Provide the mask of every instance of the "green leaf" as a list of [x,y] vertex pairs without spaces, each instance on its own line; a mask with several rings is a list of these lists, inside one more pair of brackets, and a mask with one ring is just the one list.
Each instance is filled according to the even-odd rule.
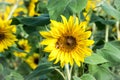
[[92,75],[88,74],[83,74],[81,77],[73,76],[73,80],[96,80]]
[[89,73],[93,75],[94,76],[96,80],[120,80],[120,78],[115,74],[110,71],[108,65],[107,68],[105,63],[105,65],[103,64],[101,65],[88,65],[90,66],[89,69]]
[[[23,31],[22,34],[23,32],[24,36],[27,36],[26,33],[30,34],[34,32],[39,30],[38,27],[41,28],[39,27],[44,28],[46,27],[42,27],[49,24],[50,22],[50,20],[48,14],[42,14],[41,16],[37,17],[17,17],[12,19],[12,23],[10,24],[14,25],[18,25],[19,27],[16,29],[19,30],[21,31],[19,32]],[[22,24],[22,26],[21,26],[17,24]],[[19,34],[19,33],[18,32],[18,34]]]
[[[112,45],[114,46],[118,49],[120,50],[120,41],[112,41],[108,43]],[[105,44],[104,48],[108,48],[110,46],[106,45]]]
[[101,6],[104,11],[109,15],[117,19],[118,20],[120,20],[120,12],[118,11],[110,5],[108,3],[104,2]]
[[120,0],[114,0],[114,4],[116,8],[116,9],[120,11]]
[[22,75],[28,75],[31,70],[31,69],[27,63],[23,62],[24,63],[19,64],[17,71],[18,72]]
[[14,71],[12,71],[9,75],[5,76],[5,80],[24,80],[24,78],[18,73]]
[[85,63],[93,65],[104,63],[109,62],[100,55],[94,53],[90,56],[85,58]]
[[120,64],[120,50],[119,45],[120,47],[120,41],[114,41],[106,43],[103,49],[96,52],[101,55],[110,62],[117,65]]
[[3,71],[4,73],[4,68],[2,64],[0,62],[0,79],[3,80],[4,80],[4,76]]
[[79,77],[75,76],[73,76],[73,80],[81,80]]
[[98,65],[87,65],[89,66],[89,70],[88,68],[90,74],[94,75],[98,70]]
[[84,74],[81,76],[81,80],[96,80],[92,75],[88,74]]
[[[101,66],[97,66],[97,70],[95,74],[94,75],[96,79],[97,80],[117,80],[115,76],[107,69]],[[118,78],[118,80],[119,80],[119,79]]]
[[32,73],[25,77],[27,78],[24,80],[29,80],[34,78],[48,73],[54,70],[55,67],[51,67],[51,64],[47,63],[43,63],[45,64],[40,64]]
[[67,6],[70,1],[71,0],[49,0],[48,3],[47,8],[49,12],[50,17],[51,19],[55,19],[55,21],[58,17],[59,16],[60,16]]
[[82,11],[86,6],[87,2],[87,0],[71,0],[70,4],[69,5],[70,9],[74,12],[72,13],[78,13]]
[[[91,22],[90,20],[91,23],[96,22],[101,22],[102,24],[109,25],[115,25],[116,21],[115,20],[111,20],[110,18],[110,20],[106,20],[105,18],[101,16],[97,16],[97,15],[93,13],[91,16]],[[103,29],[104,29],[102,25],[101,27]],[[98,27],[99,29],[99,26],[95,26]]]
[[3,66],[4,65],[0,64],[0,73],[4,70]]
[[13,18],[13,20],[11,24],[23,24],[29,26],[29,27],[32,26],[32,28],[35,28],[35,26],[42,26],[46,25],[50,23],[50,20],[48,14],[44,14],[42,15],[41,15],[37,17],[19,17]]
[[46,3],[42,0],[41,0],[37,3],[36,10],[37,12],[44,13],[48,13],[47,7],[47,3]]

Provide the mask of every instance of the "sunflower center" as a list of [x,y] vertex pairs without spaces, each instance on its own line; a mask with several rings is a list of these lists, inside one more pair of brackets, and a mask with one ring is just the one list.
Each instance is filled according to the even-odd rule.
[[70,51],[74,49],[76,45],[76,39],[72,36],[62,36],[64,37],[60,37],[56,43],[56,48],[66,51]]
[[76,44],[76,39],[75,38],[71,36],[67,36],[66,39],[66,45],[68,46],[72,46]]
[[35,58],[34,61],[35,64],[38,64],[39,63],[39,59],[37,58]]
[[5,34],[1,33],[0,34],[0,40],[3,40],[5,38]]

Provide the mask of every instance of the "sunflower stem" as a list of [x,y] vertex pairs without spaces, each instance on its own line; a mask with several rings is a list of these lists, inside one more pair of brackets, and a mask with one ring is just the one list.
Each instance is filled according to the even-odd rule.
[[76,65],[74,65],[74,76],[78,76],[78,66]]
[[72,74],[73,66],[71,66],[70,70],[70,74]]
[[[91,24],[93,25],[92,28],[92,34],[90,38],[92,41],[94,39],[94,35],[96,32],[96,24],[95,23]],[[93,47],[94,46],[90,46],[91,50]]]
[[64,75],[60,70],[56,68],[55,70],[62,76],[64,80],[66,80]]
[[93,34],[94,35],[96,31],[96,25],[97,24],[93,23],[92,31],[92,35],[90,39],[94,39],[94,38]]
[[116,23],[117,35],[117,39],[119,40],[120,39],[120,35],[119,26],[119,21],[116,22]]
[[71,75],[69,67],[69,64],[66,64],[65,66],[67,78],[67,80],[71,80]]
[[17,1],[14,5],[10,13],[9,14],[8,18],[6,19],[9,20],[11,18],[14,12],[18,6],[20,0],[17,0]]
[[105,36],[105,42],[108,42],[109,32],[109,27],[110,26],[106,25]]

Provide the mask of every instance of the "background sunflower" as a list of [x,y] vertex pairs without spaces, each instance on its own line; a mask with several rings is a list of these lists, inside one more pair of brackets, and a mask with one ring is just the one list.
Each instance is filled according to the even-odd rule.
[[26,58],[25,62],[33,69],[37,68],[38,64],[39,64],[39,60],[40,56],[38,53],[34,53],[31,55],[27,58]]
[[13,30],[9,22],[10,21],[3,21],[1,18],[0,21],[0,44],[1,48],[0,46],[0,52],[4,51],[4,49],[8,49],[8,47],[12,46],[15,42],[16,40],[17,42],[16,36],[14,35],[12,30]]

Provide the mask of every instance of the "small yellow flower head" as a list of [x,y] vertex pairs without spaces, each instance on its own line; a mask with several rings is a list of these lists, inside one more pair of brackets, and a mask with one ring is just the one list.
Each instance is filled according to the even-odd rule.
[[83,14],[85,18],[85,19],[87,22],[88,24],[90,20],[90,14],[89,16],[87,12],[84,12]]
[[72,67],[74,63],[75,62],[79,67],[81,62],[84,62],[84,58],[91,55],[92,51],[89,47],[90,46],[95,42],[92,40],[87,39],[90,37],[91,33],[91,31],[85,31],[86,23],[87,22],[83,22],[79,23],[79,21],[77,17],[70,16],[69,20],[67,22],[67,19],[63,16],[61,16],[63,22],[58,22],[54,20],[51,20],[51,24],[50,29],[52,30],[48,31],[43,31],[39,33],[45,38],[42,42],[39,43],[42,45],[46,45],[45,49],[44,50],[44,51],[49,52],[50,52],[50,54],[48,60],[50,61],[55,60],[55,64],[59,62],[60,62],[62,68],[65,64],[69,64],[69,62]]
[[24,39],[22,39],[18,41],[18,48],[24,51],[19,52],[21,51],[14,51],[14,53],[13,53],[16,57],[25,58],[27,55],[28,52],[29,54],[31,47],[28,43],[28,40]]
[[16,33],[17,30],[15,25],[12,25],[11,28],[13,33]]
[[5,11],[1,11],[0,14],[0,20],[6,21],[10,12],[10,7],[8,6],[6,6]]
[[31,0],[31,2],[35,3],[39,1],[37,0]]
[[3,52],[5,50],[3,49],[8,49],[8,47],[12,46],[15,42],[16,41],[17,41],[16,37],[13,33],[12,28],[10,24],[10,21],[3,21],[1,18],[0,20],[0,52]]
[[15,4],[16,2],[16,0],[5,0],[5,2],[9,2],[11,4]]
[[15,51],[13,54],[17,57],[24,58],[28,55],[27,54],[23,52],[19,52]]
[[20,39],[22,40],[19,40],[18,44],[20,49],[21,49],[28,53],[29,52],[30,52],[31,47],[28,43],[28,40]]
[[99,4],[101,0],[88,0],[87,6],[86,7],[86,11],[90,11],[88,10],[93,9],[97,6],[98,2]]
[[25,61],[32,69],[34,69],[38,66],[39,60],[40,55],[38,53],[34,53],[34,54],[28,57]]
[[40,14],[36,13],[35,8],[35,4],[39,1],[37,0],[31,0],[31,1],[28,7],[29,16],[39,15]]
[[12,30],[13,33],[16,33],[16,26],[15,25],[11,25],[9,24],[11,24],[12,20],[9,20],[7,19],[10,11],[10,7],[8,6],[7,5],[6,10],[5,12],[0,12],[0,21],[2,24],[0,25],[8,26],[10,25],[11,30]]
[[24,8],[24,7],[20,7],[16,9],[13,15],[15,17],[21,15],[20,13],[27,14],[27,9]]

